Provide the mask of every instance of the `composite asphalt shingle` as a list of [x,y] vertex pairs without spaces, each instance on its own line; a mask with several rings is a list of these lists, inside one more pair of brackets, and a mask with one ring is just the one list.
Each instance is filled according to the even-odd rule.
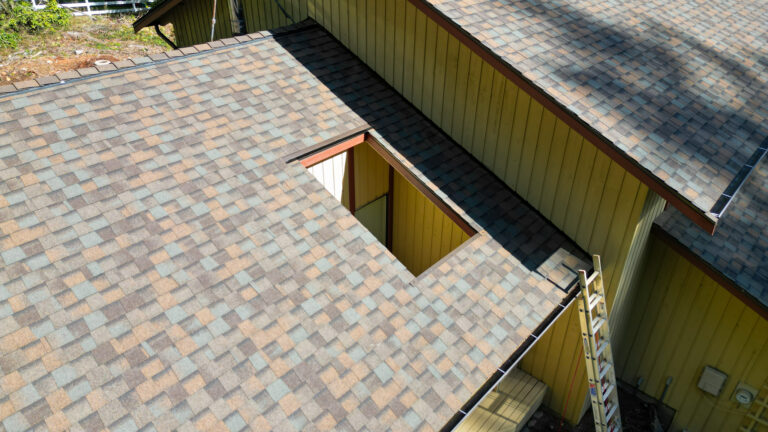
[[[573,270],[589,266],[583,252],[427,120],[323,30],[311,24],[300,29],[194,55],[153,62],[0,97],[0,423],[6,430],[39,429],[194,430],[439,429],[555,308],[575,281]],[[479,234],[416,279],[297,162],[286,163],[287,156],[369,124],[370,134],[477,230]]]
[[427,4],[582,121],[649,173],[659,179],[700,212],[715,221],[713,206],[768,133],[768,26],[768,9],[761,0],[742,1],[588,0],[559,0],[544,2],[512,0],[417,0]]

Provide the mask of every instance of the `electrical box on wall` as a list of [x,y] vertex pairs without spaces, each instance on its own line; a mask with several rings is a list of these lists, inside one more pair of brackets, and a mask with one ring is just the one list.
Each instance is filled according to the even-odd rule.
[[753,402],[757,395],[757,389],[743,382],[739,382],[733,392],[732,399],[738,403],[743,406],[748,406]]
[[723,388],[728,376],[723,372],[716,369],[710,366],[705,366],[701,374],[701,376],[697,384],[700,389],[715,396],[719,396]]

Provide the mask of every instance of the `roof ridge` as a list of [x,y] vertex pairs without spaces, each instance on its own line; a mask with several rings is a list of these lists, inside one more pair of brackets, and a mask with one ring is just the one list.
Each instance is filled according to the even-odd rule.
[[208,51],[215,51],[255,41],[261,41],[275,36],[293,33],[306,30],[318,25],[313,19],[306,19],[297,23],[271,30],[266,30],[204,43],[163,52],[116,61],[103,66],[95,66],[65,71],[50,75],[0,86],[0,98],[38,89],[51,87],[56,84],[63,84],[75,80],[104,76],[112,72],[133,68],[163,63],[163,62],[195,55]]

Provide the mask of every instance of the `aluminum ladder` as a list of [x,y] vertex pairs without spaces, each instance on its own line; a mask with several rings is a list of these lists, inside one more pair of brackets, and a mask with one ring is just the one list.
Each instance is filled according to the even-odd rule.
[[595,431],[600,432],[621,432],[621,422],[614,363],[611,347],[607,305],[605,296],[600,259],[599,255],[593,255],[594,272],[588,276],[586,271],[580,269],[579,276],[581,294],[578,298],[579,311],[589,387],[589,395],[591,402],[594,419]]

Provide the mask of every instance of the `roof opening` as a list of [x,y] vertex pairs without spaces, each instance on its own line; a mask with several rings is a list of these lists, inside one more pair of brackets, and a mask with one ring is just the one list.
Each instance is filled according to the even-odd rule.
[[300,161],[316,179],[336,198],[414,275],[418,275],[455,249],[476,233],[463,219],[434,194],[375,140],[364,133],[304,158]]

